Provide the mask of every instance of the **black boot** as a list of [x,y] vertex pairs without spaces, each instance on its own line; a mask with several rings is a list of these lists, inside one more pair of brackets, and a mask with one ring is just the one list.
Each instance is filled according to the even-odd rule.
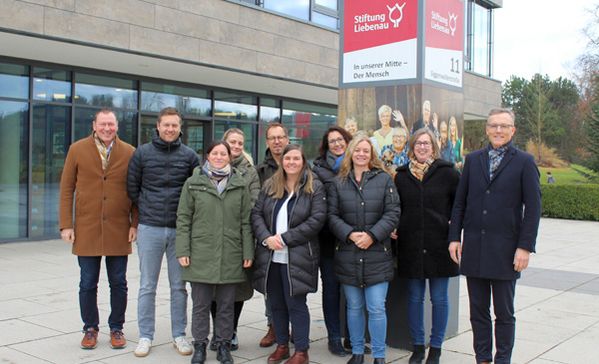
[[191,359],[191,364],[204,364],[206,360],[206,342],[194,342],[193,344],[194,348],[194,352],[193,355]]
[[341,357],[343,357],[347,356],[350,352],[346,351],[343,346],[340,339],[336,340],[329,340],[328,343],[328,349],[331,354]]
[[424,345],[414,345],[413,348],[413,353],[409,359],[409,364],[422,364],[425,358],[425,349]]
[[385,359],[383,358],[374,358],[373,363],[374,364],[385,364]]
[[430,347],[426,361],[426,364],[439,364],[440,362],[441,350],[440,348]]
[[[346,349],[351,353],[352,350],[352,346],[349,338],[345,337],[343,341],[343,347]],[[367,345],[365,343],[364,348],[364,354],[368,355],[372,353],[371,348]]]
[[364,362],[364,355],[362,354],[353,354],[349,361],[348,360],[347,364],[363,364]]
[[232,364],[234,363],[230,350],[230,343],[228,342],[221,342],[218,344],[217,351],[217,360],[222,364]]

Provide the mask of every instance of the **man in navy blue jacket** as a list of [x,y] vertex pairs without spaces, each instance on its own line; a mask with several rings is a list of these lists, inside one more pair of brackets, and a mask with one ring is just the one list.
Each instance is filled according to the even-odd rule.
[[534,252],[541,211],[540,174],[531,155],[514,147],[511,141],[516,130],[514,113],[508,109],[492,109],[489,114],[486,125],[486,133],[490,143],[488,147],[471,153],[466,156],[463,174],[458,187],[452,213],[449,235],[451,259],[460,264],[460,272],[467,277],[467,282],[470,305],[470,319],[473,331],[473,342],[477,363],[490,363],[493,359],[492,353],[493,333],[490,312],[490,299],[493,298],[493,305],[496,318],[495,325],[496,354],[494,360],[497,364],[510,363],[515,334],[514,299],[516,280],[528,265],[530,253]]

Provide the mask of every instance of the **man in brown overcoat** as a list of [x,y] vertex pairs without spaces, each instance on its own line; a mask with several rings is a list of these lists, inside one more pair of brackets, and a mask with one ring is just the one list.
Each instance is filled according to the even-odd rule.
[[99,317],[97,303],[97,288],[102,257],[104,256],[111,294],[111,313],[108,319],[112,348],[118,349],[126,346],[126,341],[122,332],[127,304],[127,288],[126,273],[128,256],[131,252],[131,243],[136,239],[137,213],[128,197],[126,183],[128,164],[135,148],[117,138],[118,122],[114,112],[109,109],[102,109],[96,113],[93,123],[93,134],[72,144],[67,155],[61,178],[60,191],[60,228],[62,240],[72,244],[72,253],[77,256],[80,269],[79,299],[84,335],[81,344],[82,349],[92,349],[96,347],[99,328]]

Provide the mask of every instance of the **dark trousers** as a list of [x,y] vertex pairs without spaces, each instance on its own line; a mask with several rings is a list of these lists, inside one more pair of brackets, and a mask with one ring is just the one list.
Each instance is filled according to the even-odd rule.
[[233,335],[233,325],[236,284],[211,284],[191,282],[192,289],[191,294],[193,303],[192,314],[192,326],[191,331],[195,342],[206,342],[210,331],[210,308],[213,299],[217,302],[217,309],[214,324],[216,337],[215,342],[229,342]]
[[473,332],[473,344],[477,362],[492,362],[493,336],[493,331],[490,313],[490,300],[492,296],[495,316],[495,337],[496,345],[495,364],[510,364],[515,337],[514,297],[516,280],[496,280],[466,277],[470,304],[470,319]]
[[[244,301],[236,301],[234,304],[234,325],[233,327],[235,333],[237,330],[238,325],[240,316],[244,305]],[[211,316],[213,320],[213,323],[216,316],[217,309],[217,305],[216,301],[212,301],[210,309],[211,315]]]
[[321,256],[320,261],[320,267],[322,286],[322,297],[323,313],[329,341],[341,340],[340,319],[340,285],[336,277],[334,269],[334,257],[329,257]]
[[308,308],[306,302],[306,294],[302,294],[290,296],[289,278],[286,264],[271,263],[268,274],[267,283],[267,293],[272,313],[277,344],[282,345],[287,345],[289,341],[289,324],[291,321],[294,343],[296,351],[307,351],[309,347],[309,334],[310,318]]
[[[79,301],[80,305],[81,317],[84,324],[83,329],[84,331],[90,328],[99,329],[99,316],[97,302],[97,293],[102,256],[95,257],[79,256],[78,261],[80,268]],[[125,313],[127,305],[127,284],[126,275],[128,256],[105,256],[106,270],[110,288],[110,299],[111,311],[108,321],[110,330],[122,330],[125,320]]]

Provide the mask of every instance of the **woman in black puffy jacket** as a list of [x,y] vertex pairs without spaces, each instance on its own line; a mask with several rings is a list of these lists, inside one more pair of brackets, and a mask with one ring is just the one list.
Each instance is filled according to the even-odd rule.
[[272,310],[277,346],[276,350],[269,356],[268,363],[279,362],[289,357],[289,339],[288,328],[291,321],[295,349],[295,353],[289,361],[295,364],[307,364],[309,360],[308,356],[310,319],[306,299],[307,293],[316,292],[317,288],[319,254],[318,233],[322,227],[326,218],[326,195],[322,183],[314,178],[302,150],[299,145],[288,145],[283,152],[278,170],[266,183],[259,196],[251,215],[252,225],[257,244],[255,256],[254,288],[263,294],[267,294]]
[[382,163],[377,157],[371,141],[366,135],[357,135],[349,145],[337,179],[329,191],[329,227],[337,239],[335,258],[335,271],[344,291],[347,302],[347,318],[353,355],[348,364],[363,364],[365,319],[363,309],[366,305],[369,314],[368,325],[375,364],[384,364],[387,326],[385,303],[388,285],[394,274],[390,235],[399,221],[400,214],[399,197],[391,178],[383,169]]
[[[328,335],[328,350],[334,355],[342,357],[348,355],[341,342],[340,305],[340,286],[334,271],[335,238],[326,224],[319,233],[320,253],[320,273],[322,285],[322,307],[324,319]],[[327,187],[334,183],[341,166],[348,145],[352,138],[351,134],[339,126],[332,126],[324,133],[320,147],[320,155],[313,161],[313,170],[323,184]]]

